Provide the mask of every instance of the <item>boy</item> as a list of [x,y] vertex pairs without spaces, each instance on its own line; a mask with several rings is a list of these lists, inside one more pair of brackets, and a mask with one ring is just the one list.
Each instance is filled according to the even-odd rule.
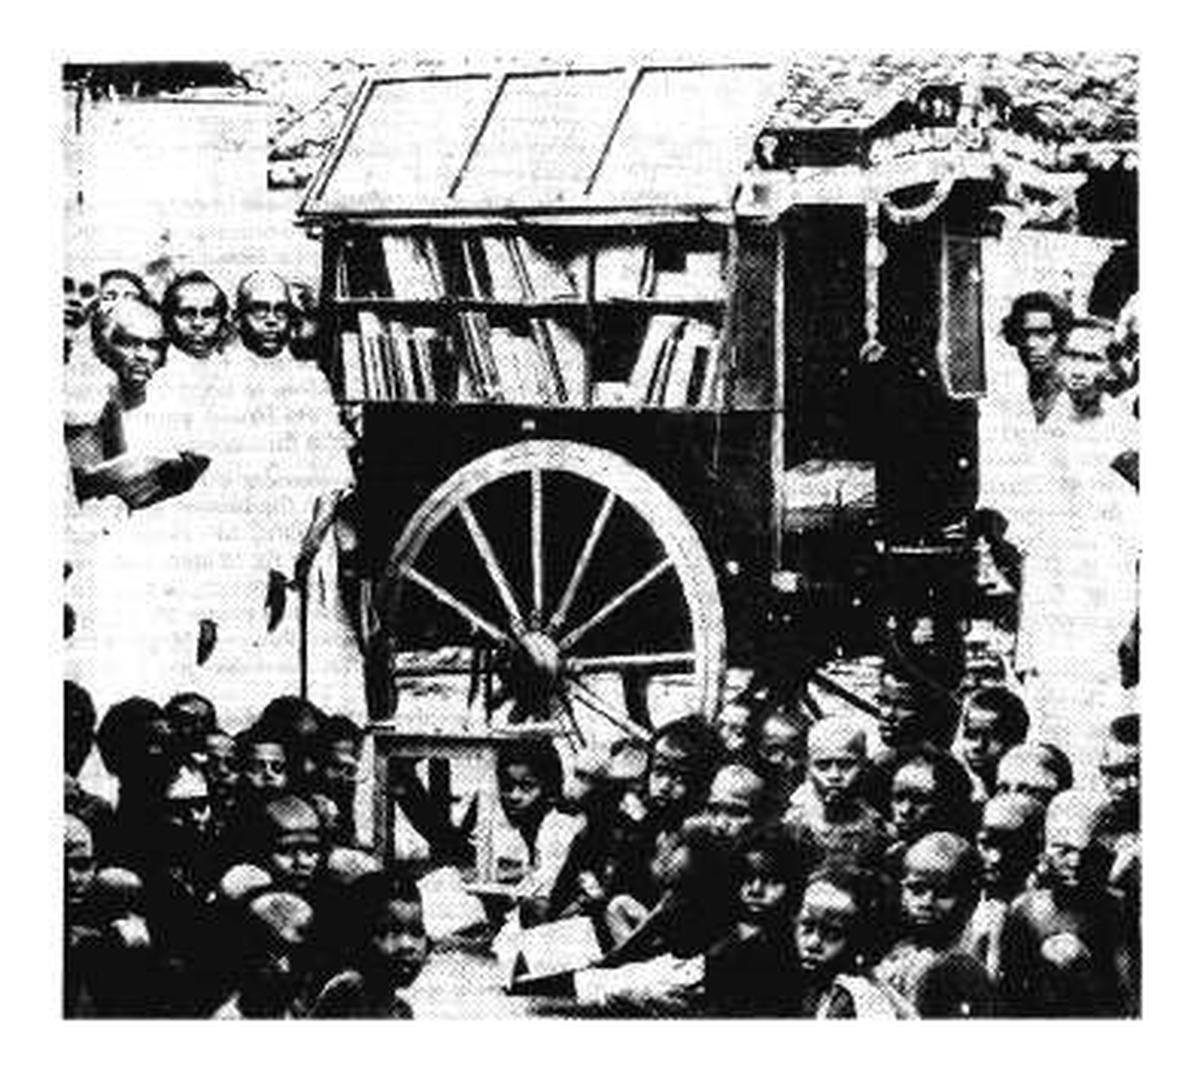
[[[964,955],[964,932],[978,899],[980,867],[977,854],[971,844],[956,834],[937,832],[924,836],[910,848],[904,858],[900,888],[902,937],[877,965],[876,973],[880,981],[892,987],[910,1002],[918,1006],[924,978],[948,956]],[[973,992],[980,981],[986,991],[986,973],[981,965],[972,961],[966,965],[970,972],[962,993]]]
[[986,686],[971,693],[963,703],[961,738],[962,757],[975,783],[974,801],[984,802],[996,791],[996,771],[1001,757],[1014,746],[1025,741],[1029,728],[1030,718],[1024,703],[1015,693],[1001,686]]
[[355,844],[354,821],[354,808],[362,746],[362,730],[347,717],[339,714],[331,716],[323,725],[316,748],[317,774],[317,789],[335,804],[339,824],[333,835],[339,842],[349,845]]
[[733,841],[745,833],[750,826],[763,820],[767,803],[767,790],[765,781],[751,769],[742,764],[728,764],[719,769],[713,779],[702,817],[712,831],[723,838]]
[[414,982],[429,957],[429,942],[425,929],[420,891],[412,878],[400,873],[378,873],[363,877],[354,883],[351,906],[355,920],[363,924],[362,935],[350,954],[348,967],[332,977],[322,988],[309,1011],[309,1018],[412,1018],[412,1011],[401,992]]
[[268,727],[256,725],[238,735],[235,740],[235,752],[239,777],[238,783],[244,799],[250,802],[261,802],[273,795],[279,794],[289,787],[290,770],[289,759],[284,736]]
[[253,897],[246,908],[245,921],[246,945],[236,991],[212,1016],[218,1019],[266,1018],[294,1018],[299,1016],[298,1003],[306,978],[306,961],[313,922],[313,911],[304,899],[292,892],[269,891]]
[[739,699],[734,699],[725,705],[718,713],[715,719],[715,728],[726,764],[737,762],[746,763],[750,756],[750,731],[752,720],[751,708],[747,703]]
[[982,892],[980,901],[967,927],[963,946],[981,962],[994,982],[999,982],[1001,970],[1001,939],[1009,905],[1027,886],[1041,854],[1045,811],[1038,801],[1026,795],[1011,793],[1000,793],[985,804],[976,843],[982,869]]
[[1069,760],[1055,747],[1042,743],[1025,743],[1013,747],[1001,758],[997,767],[996,791],[1023,794],[1036,799],[1045,807],[1056,794],[1071,787],[1072,775]]
[[195,764],[201,764],[205,749],[205,738],[218,730],[216,709],[211,701],[203,695],[193,692],[175,694],[164,706],[164,714],[174,733],[181,754],[190,756]]
[[756,767],[767,781],[769,794],[780,812],[785,810],[791,797],[803,781],[804,773],[806,731],[803,723],[778,710],[764,715],[754,737]]
[[859,783],[867,764],[866,734],[858,723],[848,717],[828,717],[810,726],[808,738],[809,774],[807,782],[798,789],[784,820],[817,869],[835,863],[869,869],[878,868],[887,844],[885,820],[860,795]]
[[1110,858],[1096,837],[1105,803],[1097,797],[1073,790],[1058,794],[1046,812],[1044,870],[1040,885],[1015,899],[1002,938],[1001,968],[1011,1014],[1035,1016],[1110,1017],[1131,1014],[1133,1003],[1129,941],[1118,901],[1106,889]]
[[106,800],[85,790],[80,784],[80,774],[93,745],[96,714],[90,694],[82,687],[71,681],[64,681],[64,762],[65,766],[64,805],[67,813],[76,815],[87,824],[100,852],[107,853],[113,821],[113,808]]

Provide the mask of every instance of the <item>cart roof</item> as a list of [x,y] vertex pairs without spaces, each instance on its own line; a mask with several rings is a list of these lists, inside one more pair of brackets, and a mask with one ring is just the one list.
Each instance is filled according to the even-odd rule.
[[657,64],[576,66],[570,68],[372,78],[364,82],[339,137],[317,172],[300,207],[301,216],[469,217],[529,214],[601,216],[615,214],[729,213],[741,173],[749,161],[754,140],[782,88],[780,75],[766,62],[718,64]]

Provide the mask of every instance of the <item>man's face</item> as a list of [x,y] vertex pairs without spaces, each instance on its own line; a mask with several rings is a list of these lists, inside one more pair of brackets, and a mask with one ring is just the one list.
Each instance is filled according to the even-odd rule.
[[239,328],[243,342],[253,353],[266,357],[272,357],[280,353],[288,343],[294,312],[286,286],[280,281],[263,278],[254,281],[244,298],[239,317]]
[[373,925],[368,942],[370,953],[387,975],[391,986],[402,988],[411,984],[419,974],[428,956],[429,944],[424,927],[421,904],[398,899],[389,902],[383,913]]
[[243,777],[247,785],[260,792],[283,790],[287,783],[286,754],[283,745],[275,743],[259,743],[253,745],[244,765]]
[[1094,403],[1102,394],[1104,379],[1108,375],[1110,366],[1107,350],[1109,335],[1105,329],[1086,327],[1072,329],[1067,339],[1059,365],[1060,373],[1065,389],[1077,403]]
[[219,340],[222,322],[219,292],[214,285],[202,283],[184,284],[176,291],[176,299],[168,327],[172,342],[181,350],[196,358],[207,358],[214,350]]
[[100,357],[116,374],[123,390],[128,393],[141,394],[155,372],[164,363],[166,342],[161,320],[155,312],[139,304],[125,303],[114,315],[114,322],[102,343]]
[[99,312],[105,313],[123,299],[140,297],[140,291],[133,281],[123,277],[116,276],[107,278],[100,288],[97,300],[97,308]]
[[969,769],[989,786],[994,778],[997,766],[1002,755],[1010,745],[1001,737],[999,729],[1001,722],[999,715],[993,711],[969,704],[964,710],[962,738],[963,746],[963,757]]
[[933,770],[928,764],[914,762],[903,766],[894,774],[891,798],[891,813],[897,836],[903,841],[910,841],[920,834],[928,830],[936,808],[936,790]]
[[1059,358],[1060,336],[1054,325],[1054,318],[1050,310],[1025,310],[1018,332],[1017,350],[1021,361],[1029,372],[1035,374],[1047,374],[1053,370]]

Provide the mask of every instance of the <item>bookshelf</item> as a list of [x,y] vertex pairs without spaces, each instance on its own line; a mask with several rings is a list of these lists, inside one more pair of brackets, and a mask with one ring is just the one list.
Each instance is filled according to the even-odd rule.
[[325,294],[334,360],[333,377],[344,401],[416,404],[507,404],[545,408],[717,411],[726,405],[725,367],[728,354],[730,229],[719,225],[690,224],[612,229],[444,227],[400,229],[361,225],[339,231],[328,251]]

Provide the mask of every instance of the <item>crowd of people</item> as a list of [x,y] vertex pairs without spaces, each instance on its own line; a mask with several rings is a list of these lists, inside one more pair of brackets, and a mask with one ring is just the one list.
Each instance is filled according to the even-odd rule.
[[[573,756],[537,734],[514,738],[496,757],[507,893],[490,892],[470,940],[499,957],[542,924],[585,922],[600,955],[508,986],[540,1002],[586,1013],[863,1018],[1137,1015],[1140,1011],[1140,717],[1088,692],[1087,750],[1079,744],[1080,638],[1085,636],[1088,681],[1137,682],[1134,583],[1095,566],[1124,530],[1103,481],[1136,487],[1137,463],[1108,421],[1136,397],[1136,321],[1130,311],[1112,327],[1074,320],[1053,296],[1019,298],[1004,330],[1029,373],[1030,426],[1048,472],[1006,536],[1018,547],[1023,654],[1011,683],[981,685],[959,698],[895,664],[885,669],[878,721],[833,715],[813,721],[754,693],[731,699],[711,722],[695,715]],[[294,287],[273,273],[250,273],[229,302],[220,286],[200,271],[177,276],[156,303],[138,275],[118,269],[67,304],[68,634],[75,658],[65,683],[64,1008],[67,1015],[250,1018],[411,1017],[407,993],[447,939],[427,932],[428,875],[445,865],[473,866],[482,813],[468,805],[453,825],[412,770],[404,775],[407,816],[422,838],[419,856],[379,855],[354,806],[370,767],[364,761],[362,662],[339,601],[337,567],[320,560],[350,478],[347,434],[320,369],[304,357],[313,335]],[[314,606],[310,701],[295,695],[296,644],[288,596],[325,569]],[[1060,547],[1064,517],[1094,519],[1097,540]],[[1074,635],[1042,617],[1048,609],[1082,624]]]
[[[482,945],[567,919],[587,921],[602,957],[534,980],[524,991],[583,1013],[850,1018],[1136,1015],[1140,996],[1139,719],[1129,713],[1107,729],[1095,793],[1058,747],[1028,739],[1029,717],[1019,696],[1002,686],[981,687],[964,701],[950,748],[922,689],[909,685],[891,692],[882,750],[872,754],[863,724],[835,715],[804,726],[793,715],[748,698],[729,703],[713,723],[692,716],[658,728],[649,744],[633,739],[577,754],[569,766],[548,737],[516,738],[496,758],[498,787],[510,843],[500,840],[502,866],[519,881],[473,934]],[[65,1009],[68,1015],[251,1018],[408,1017],[406,993],[436,950],[426,931],[423,875],[448,861],[469,865],[471,856],[428,811],[409,810],[428,838],[431,856],[386,864],[356,841],[352,813],[364,733],[354,722],[289,695],[272,700],[253,724],[232,737],[221,728],[211,701],[193,692],[160,704],[138,696],[117,703],[99,720],[86,689],[66,682]],[[119,784],[115,806],[82,788],[79,776],[93,747]]]

